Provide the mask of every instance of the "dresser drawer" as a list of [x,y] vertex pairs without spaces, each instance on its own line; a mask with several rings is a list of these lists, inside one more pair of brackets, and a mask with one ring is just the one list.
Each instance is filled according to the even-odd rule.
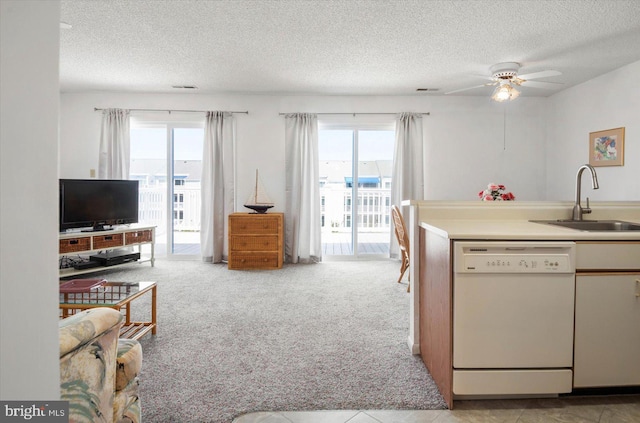
[[257,235],[255,236],[230,236],[230,249],[236,251],[278,251],[278,235]]
[[279,260],[279,256],[277,252],[252,253],[248,252],[237,252],[229,255],[228,268],[231,269],[276,269],[281,267]]
[[235,216],[231,215],[229,221],[231,230],[234,235],[249,234],[273,234],[278,232],[280,220],[278,216]]
[[123,244],[123,233],[115,234],[97,236],[93,236],[93,249],[96,250],[111,248],[117,247],[121,247]]
[[90,237],[79,237],[81,238],[77,238],[59,239],[59,254],[90,250]]

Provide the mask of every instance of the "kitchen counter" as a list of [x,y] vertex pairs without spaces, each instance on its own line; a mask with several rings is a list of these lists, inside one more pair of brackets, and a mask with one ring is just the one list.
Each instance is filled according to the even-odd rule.
[[[430,219],[419,223],[420,227],[434,232],[449,239],[463,240],[560,240],[569,241],[598,240],[605,241],[614,240],[618,241],[633,240],[640,240],[640,231],[630,231],[626,232],[616,231],[605,231],[601,232],[576,230],[553,225],[530,222],[526,220],[515,219],[511,220],[463,219]],[[640,221],[624,220],[635,223],[640,223]]]
[[[585,231],[529,221],[534,220],[565,220],[571,218],[573,202],[535,202],[407,201],[402,203],[411,243],[410,290],[410,323],[408,344],[414,354],[420,354],[449,407],[453,406],[454,394],[457,400],[465,396],[486,395],[565,393],[572,389],[571,367],[563,364],[553,371],[538,371],[534,365],[521,377],[507,366],[500,371],[480,372],[476,363],[458,362],[459,366],[453,366],[454,334],[461,334],[460,328],[455,332],[453,317],[457,298],[464,298],[454,294],[454,249],[468,241],[541,242],[567,241],[576,243],[577,267],[584,269],[579,286],[581,294],[579,305],[584,315],[591,316],[593,308],[589,298],[603,298],[603,293],[592,287],[594,279],[609,293],[609,286],[614,281],[624,292],[624,298],[637,287],[640,252],[640,231]],[[618,220],[640,224],[640,202],[591,202],[592,214],[584,214],[584,220]],[[586,369],[601,367],[587,354],[591,348],[578,348],[581,359],[578,369],[582,387],[599,386],[602,376]],[[639,368],[635,364],[640,345],[629,347],[633,352],[633,359],[622,358],[626,363],[622,376],[616,375],[605,382],[611,387],[637,383]],[[611,310],[621,311],[616,324],[626,319],[637,323],[635,305],[631,311],[619,305],[612,305]],[[611,290],[612,304],[622,303],[622,294]],[[582,330],[579,337],[584,345],[590,345],[594,342]],[[573,314],[574,301],[571,297],[566,308],[560,308]],[[601,279],[607,269],[614,269],[612,279]],[[612,257],[630,261],[621,266]],[[599,334],[617,333],[615,330],[602,329]],[[628,335],[622,336],[626,348],[616,348],[626,352]],[[538,384],[539,378],[547,378],[542,389]],[[573,289],[576,276],[571,276],[573,282],[565,286]],[[604,345],[618,345],[615,341],[606,341]],[[488,386],[487,379],[496,385]],[[570,335],[561,338],[572,340]],[[458,310],[468,310],[466,305]],[[581,322],[589,320],[581,316]]]
[[[404,213],[409,210],[411,215],[408,221],[409,231],[416,231],[420,227],[436,232],[440,235],[452,239],[554,240],[640,240],[640,231],[620,232],[590,232],[531,222],[529,220],[547,220],[570,219],[574,202],[534,202],[512,201],[505,202],[457,201],[421,201],[409,200],[402,203]],[[584,215],[583,220],[617,220],[640,223],[640,201],[636,202],[591,202],[592,213]]]

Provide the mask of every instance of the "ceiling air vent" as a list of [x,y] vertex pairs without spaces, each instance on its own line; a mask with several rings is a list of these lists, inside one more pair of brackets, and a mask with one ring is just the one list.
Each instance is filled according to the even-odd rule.
[[193,85],[173,85],[172,88],[177,89],[181,89],[194,90],[198,89],[197,86]]
[[416,91],[419,92],[436,92],[440,90],[437,88],[417,88]]

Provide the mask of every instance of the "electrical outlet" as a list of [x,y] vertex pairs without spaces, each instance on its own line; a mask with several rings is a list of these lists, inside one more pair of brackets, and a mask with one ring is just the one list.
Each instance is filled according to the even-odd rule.
[[96,173],[95,169],[90,169],[90,178],[94,178],[96,177]]

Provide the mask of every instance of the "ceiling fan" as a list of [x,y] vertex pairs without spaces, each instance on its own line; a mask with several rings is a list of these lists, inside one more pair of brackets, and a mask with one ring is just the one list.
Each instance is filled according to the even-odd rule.
[[520,64],[515,62],[505,62],[496,64],[490,67],[491,77],[482,77],[493,81],[485,84],[460,89],[447,92],[444,94],[450,94],[477,88],[488,86],[496,86],[491,98],[496,101],[501,102],[507,100],[512,100],[518,97],[520,93],[514,86],[523,86],[535,88],[554,88],[562,84],[552,82],[532,81],[532,79],[542,78],[561,75],[561,72],[553,70],[548,70],[522,75],[517,75],[520,68]]

